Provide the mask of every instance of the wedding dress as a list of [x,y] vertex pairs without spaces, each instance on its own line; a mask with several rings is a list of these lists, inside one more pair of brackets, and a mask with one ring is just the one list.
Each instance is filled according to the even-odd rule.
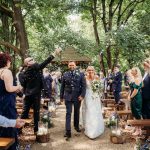
[[93,93],[91,86],[91,82],[88,80],[86,80],[86,93],[84,101],[83,101],[81,113],[82,117],[81,123],[85,130],[85,135],[92,139],[93,139],[101,135],[104,131],[104,120],[103,120],[101,104],[100,97],[98,93]]

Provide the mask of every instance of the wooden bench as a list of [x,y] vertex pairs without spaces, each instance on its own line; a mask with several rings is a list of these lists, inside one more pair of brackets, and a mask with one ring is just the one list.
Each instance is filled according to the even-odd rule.
[[13,138],[0,138],[0,150],[7,150],[11,145],[15,143],[15,139]]
[[144,130],[147,132],[145,132],[147,137],[150,136],[150,119],[146,119],[142,120],[127,120],[127,123],[133,126],[145,127],[144,128]]
[[[20,114],[22,113],[23,109],[17,109],[17,113]],[[34,113],[33,109],[30,109],[29,114],[32,115],[33,115],[33,111]]]
[[132,113],[131,110],[119,110],[121,111],[117,111],[117,113],[120,117],[121,118],[126,121],[129,119],[130,119],[134,118],[132,117]]
[[108,94],[107,97],[109,98],[114,99],[114,95],[112,95]]
[[146,119],[142,120],[127,120],[127,123],[134,126],[141,126],[146,127],[150,127],[150,119]]
[[107,107],[108,104],[115,104],[115,100],[113,99],[102,99],[102,101],[105,107]]
[[117,111],[118,115],[131,115],[131,113],[132,115],[131,110],[120,110],[122,111]]

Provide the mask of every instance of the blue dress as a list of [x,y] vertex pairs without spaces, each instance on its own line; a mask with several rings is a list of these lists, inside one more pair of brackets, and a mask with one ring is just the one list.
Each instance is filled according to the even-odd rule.
[[[7,117],[9,119],[15,119],[17,118],[16,103],[16,94],[12,92],[12,93],[6,91],[5,85],[3,80],[1,78],[0,80],[0,115]],[[15,128],[10,127],[8,128],[0,127],[0,137],[8,137],[15,138],[16,140],[16,142],[7,150],[16,150],[17,142],[17,129]]]

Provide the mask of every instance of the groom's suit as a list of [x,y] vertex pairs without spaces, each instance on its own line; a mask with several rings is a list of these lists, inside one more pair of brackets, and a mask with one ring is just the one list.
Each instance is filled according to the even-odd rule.
[[86,83],[85,78],[83,73],[82,73],[78,70],[73,70],[75,71],[71,71],[65,72],[62,78],[60,94],[60,99],[64,99],[65,100],[66,110],[66,133],[71,134],[71,121],[72,105],[74,105],[74,125],[75,129],[79,129],[79,114],[80,106],[81,102],[78,99],[79,95],[80,96],[84,98],[86,91]]

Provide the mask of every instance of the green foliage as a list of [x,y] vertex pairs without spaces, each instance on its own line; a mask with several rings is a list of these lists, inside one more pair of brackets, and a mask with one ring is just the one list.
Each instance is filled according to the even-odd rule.
[[145,51],[147,50],[148,46],[148,41],[146,40],[144,35],[138,32],[138,30],[133,27],[124,27],[120,29],[116,31],[115,30],[112,34],[112,37],[116,45],[115,46],[115,47],[120,49],[121,51],[121,55],[123,58],[123,60],[127,60],[129,67],[136,66],[134,65],[139,65],[144,58],[145,56]]

